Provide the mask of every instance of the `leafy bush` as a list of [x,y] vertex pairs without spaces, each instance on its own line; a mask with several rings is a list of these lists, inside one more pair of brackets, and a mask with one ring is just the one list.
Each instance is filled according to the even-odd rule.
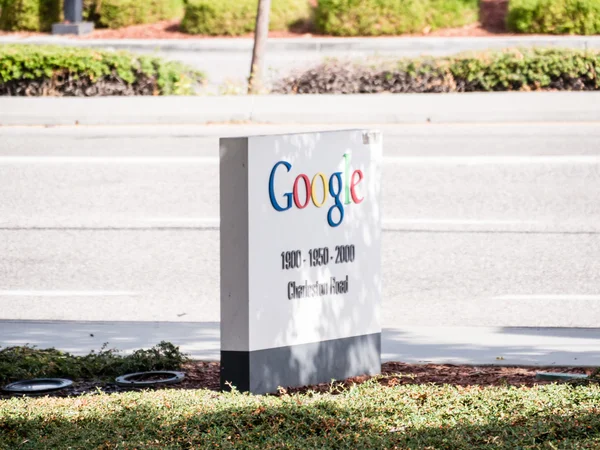
[[431,30],[449,27],[456,27],[476,22],[478,18],[478,0],[319,0],[316,12],[316,27],[321,33],[339,36],[367,36],[390,35],[419,32],[430,26]]
[[547,49],[513,50],[491,53],[458,55],[453,57],[407,60],[396,62],[381,62],[371,65],[335,61],[326,63],[297,75],[285,78],[277,83],[274,90],[279,93],[318,94],[327,93],[347,94],[364,93],[423,93],[446,92],[561,90],[600,90],[600,53],[573,50]]
[[566,34],[575,34],[588,35],[600,33],[600,0],[510,0],[507,21],[507,25],[510,30],[523,33]]
[[0,30],[13,31],[47,31],[51,30],[52,24],[61,21],[62,0],[0,0]]
[[181,17],[183,13],[183,0],[147,0],[143,1],[135,0],[88,0],[86,7],[88,20],[92,20],[100,27],[106,27],[114,29],[133,25],[151,23]]
[[194,85],[202,80],[202,74],[175,62],[171,62],[149,56],[134,55],[127,52],[114,52],[72,47],[23,45],[0,45],[0,95],[24,95],[35,96],[44,95],[67,96],[126,95],[186,95],[194,93]]
[[[185,32],[192,34],[219,35],[241,35],[254,31],[258,1],[254,0],[186,0],[185,14],[181,24],[181,29]],[[286,30],[296,24],[307,20],[310,15],[310,6],[307,0],[272,0],[270,16],[270,30]]]
[[138,350],[129,355],[124,356],[117,354],[117,350],[102,350],[83,356],[76,356],[53,349],[37,349],[33,347],[10,347],[0,350],[0,382],[6,383],[24,379],[51,377],[60,377],[78,380],[83,379],[98,379],[118,376],[141,371],[164,370],[178,370],[187,361],[187,357],[180,352],[179,348],[168,342],[163,341],[149,350]]
[[[181,17],[183,13],[183,0],[148,0],[144,1],[132,0],[83,0],[83,15],[85,20],[93,21],[99,27],[119,28],[132,25],[149,23]],[[10,31],[50,31],[53,23],[61,22],[63,13],[63,0],[0,0],[0,29]]]

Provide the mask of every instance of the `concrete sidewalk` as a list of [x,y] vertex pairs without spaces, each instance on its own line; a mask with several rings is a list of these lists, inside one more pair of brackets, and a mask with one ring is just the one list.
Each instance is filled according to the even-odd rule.
[[131,125],[237,123],[356,124],[471,123],[526,123],[547,122],[564,123],[600,121],[600,92],[542,92],[526,93],[506,92],[501,93],[429,94],[327,95],[167,97],[104,97],[82,98],[32,97],[0,97],[0,126],[117,125]]
[[[548,328],[439,327],[406,327],[398,329],[384,329],[382,339],[382,360],[387,361],[400,361],[412,363],[441,363],[487,365],[552,366],[600,366],[600,329]],[[77,354],[86,354],[93,350],[98,351],[104,343],[108,343],[108,348],[115,348],[126,353],[141,348],[149,348],[163,340],[171,342],[195,359],[220,360],[220,331],[218,322],[182,323],[152,322],[44,322],[0,321],[0,346],[34,345],[41,349],[51,347]]]
[[[390,52],[396,55],[411,56],[424,54],[439,55],[447,55],[460,52],[515,47],[529,48],[534,47],[557,47],[579,49],[600,49],[600,36],[537,36],[523,35],[519,36],[476,37],[397,37],[347,38],[323,37],[270,38],[267,45],[267,52],[312,52],[324,54],[339,53],[346,54],[354,52],[373,52],[382,54]],[[164,52],[202,52],[245,53],[252,50],[253,38],[206,38],[202,37],[186,39],[97,39],[56,36],[32,36],[26,37],[9,35],[0,37],[0,44],[15,43],[23,43],[40,45],[51,44],[84,47],[121,49],[135,51]]]

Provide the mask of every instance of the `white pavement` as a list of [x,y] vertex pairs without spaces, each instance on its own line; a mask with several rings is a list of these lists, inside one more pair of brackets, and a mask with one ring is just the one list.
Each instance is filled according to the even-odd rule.
[[600,92],[496,92],[490,93],[330,95],[203,96],[193,97],[103,97],[83,98],[61,97],[0,97],[0,126],[28,125],[41,126],[72,125],[164,125],[233,123],[316,124],[324,125],[333,124],[448,124],[565,123],[589,123],[600,122]]
[[[600,366],[600,329],[535,328],[518,327],[404,327],[400,329],[384,328],[382,338],[382,361],[399,361],[411,363],[437,363],[491,365],[546,366]],[[0,343],[4,346],[29,345],[41,348],[55,348],[81,355],[100,350],[106,342],[108,348],[114,348],[126,353],[142,348],[148,348],[164,340],[180,345],[180,350],[195,359],[210,360],[220,360],[220,335],[218,322],[181,323],[153,322],[86,322],[0,321]]]

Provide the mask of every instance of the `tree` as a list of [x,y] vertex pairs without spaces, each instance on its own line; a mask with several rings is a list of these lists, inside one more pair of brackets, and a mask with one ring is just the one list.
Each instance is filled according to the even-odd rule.
[[259,0],[256,20],[254,44],[248,87],[248,94],[258,94],[262,89],[264,84],[263,73],[264,58],[268,36],[269,26],[269,17],[271,0]]

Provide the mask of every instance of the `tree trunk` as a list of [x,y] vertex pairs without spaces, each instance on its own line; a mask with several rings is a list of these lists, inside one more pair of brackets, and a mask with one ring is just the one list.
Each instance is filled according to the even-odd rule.
[[263,76],[264,57],[269,28],[269,17],[271,0],[259,0],[256,22],[254,44],[248,88],[248,94],[257,94],[261,92],[264,83]]

